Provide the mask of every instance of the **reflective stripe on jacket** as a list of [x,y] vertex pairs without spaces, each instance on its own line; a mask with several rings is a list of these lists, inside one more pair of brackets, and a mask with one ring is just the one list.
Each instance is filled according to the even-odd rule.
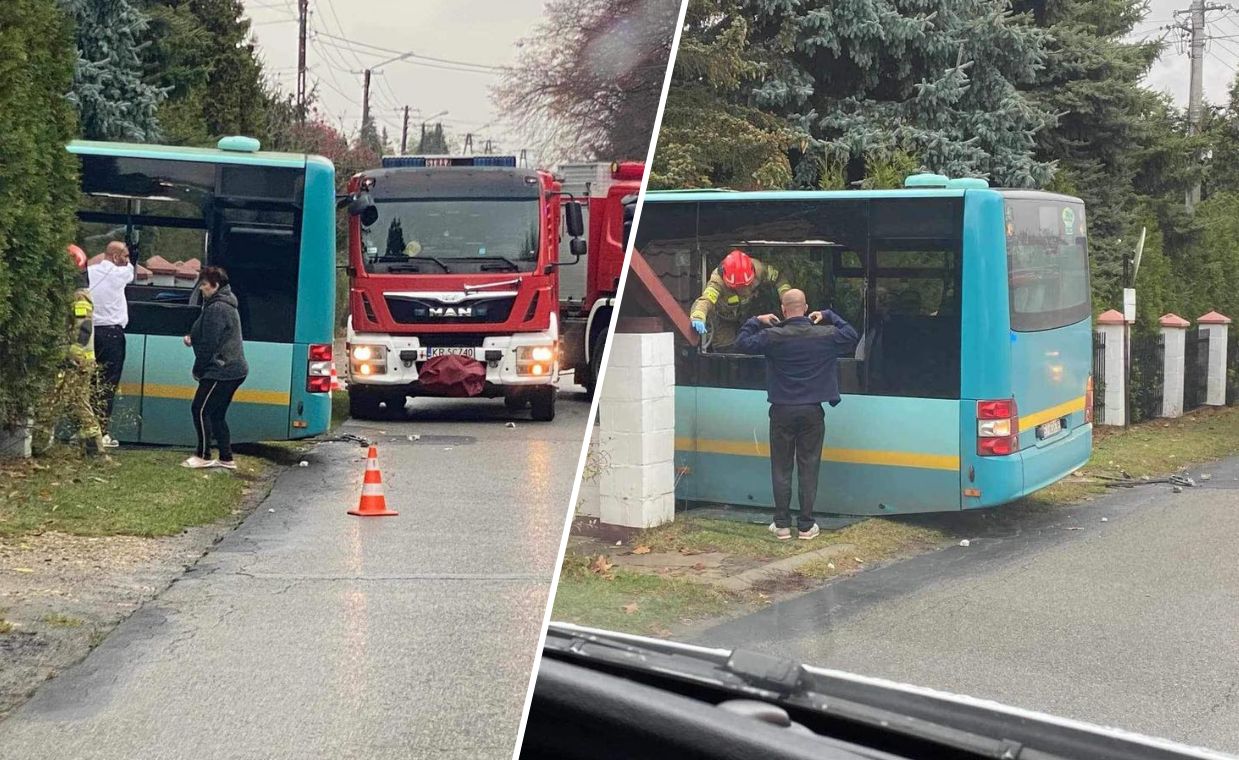
[[720,270],[716,268],[712,273],[700,297],[693,303],[690,315],[691,319],[707,320],[712,313],[720,319],[733,322],[740,322],[742,307],[753,299],[762,284],[770,284],[780,296],[792,287],[776,267],[767,265],[754,257],[753,262],[756,275],[756,286],[747,296],[743,296],[725,284]]

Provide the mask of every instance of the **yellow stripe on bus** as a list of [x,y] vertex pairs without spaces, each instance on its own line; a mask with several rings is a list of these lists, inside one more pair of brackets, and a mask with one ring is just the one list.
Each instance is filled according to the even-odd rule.
[[1072,400],[1027,416],[1019,416],[1019,431],[1024,432],[1042,424],[1085,409],[1085,397],[1081,396]]
[[[958,456],[912,452],[856,449],[824,448],[822,456],[823,461],[957,471],[960,465]],[[761,442],[675,438],[676,450],[742,456],[749,456],[769,458],[769,444]]]
[[[196,386],[122,383],[117,390],[120,396],[144,396],[154,398],[192,400],[197,388]],[[234,402],[243,403],[286,406],[290,403],[290,394],[282,391],[256,390],[240,388],[234,396]]]

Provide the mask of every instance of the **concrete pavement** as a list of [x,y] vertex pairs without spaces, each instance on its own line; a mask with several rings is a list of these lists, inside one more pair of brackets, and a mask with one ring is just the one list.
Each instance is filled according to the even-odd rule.
[[1191,471],[1213,476],[1178,495],[1162,484],[1118,491],[1090,503],[1004,524],[1002,533],[974,537],[967,548],[957,546],[865,572],[702,633],[698,640],[711,645],[748,648],[788,656],[808,663],[942,689],[1239,754],[1239,572],[1239,458]]
[[309,467],[286,470],[263,505],[180,580],[122,624],[81,663],[49,682],[0,726],[0,757],[11,760],[238,758],[508,758],[512,752],[589,408],[577,387],[562,393],[555,422],[531,423],[527,413],[509,414],[500,401],[414,400],[404,422],[348,422],[342,430],[377,440],[388,503],[400,516],[361,519],[344,514],[357,503],[366,450],[347,443],[319,443],[307,457]]

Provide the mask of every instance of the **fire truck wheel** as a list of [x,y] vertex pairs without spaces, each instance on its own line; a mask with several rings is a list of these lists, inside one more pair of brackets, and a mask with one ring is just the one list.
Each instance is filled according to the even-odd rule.
[[351,418],[366,420],[377,420],[383,415],[380,406],[383,398],[354,384],[349,390],[349,413]]
[[605,331],[600,333],[595,337],[594,344],[591,348],[591,352],[589,374],[590,382],[586,387],[587,397],[592,398],[600,378],[601,364],[602,355],[605,347],[606,335]]
[[528,400],[525,396],[517,394],[512,394],[504,396],[504,403],[507,410],[512,411],[519,411],[524,409],[528,405]]
[[551,421],[555,418],[556,390],[553,386],[546,386],[535,391],[530,398],[532,419],[536,421]]

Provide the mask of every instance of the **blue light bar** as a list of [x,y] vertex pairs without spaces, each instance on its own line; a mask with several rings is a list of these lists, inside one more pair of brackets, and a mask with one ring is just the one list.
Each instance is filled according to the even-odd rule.
[[384,156],[381,160],[381,168],[428,167],[517,167],[516,156],[479,155],[475,156],[406,156]]

